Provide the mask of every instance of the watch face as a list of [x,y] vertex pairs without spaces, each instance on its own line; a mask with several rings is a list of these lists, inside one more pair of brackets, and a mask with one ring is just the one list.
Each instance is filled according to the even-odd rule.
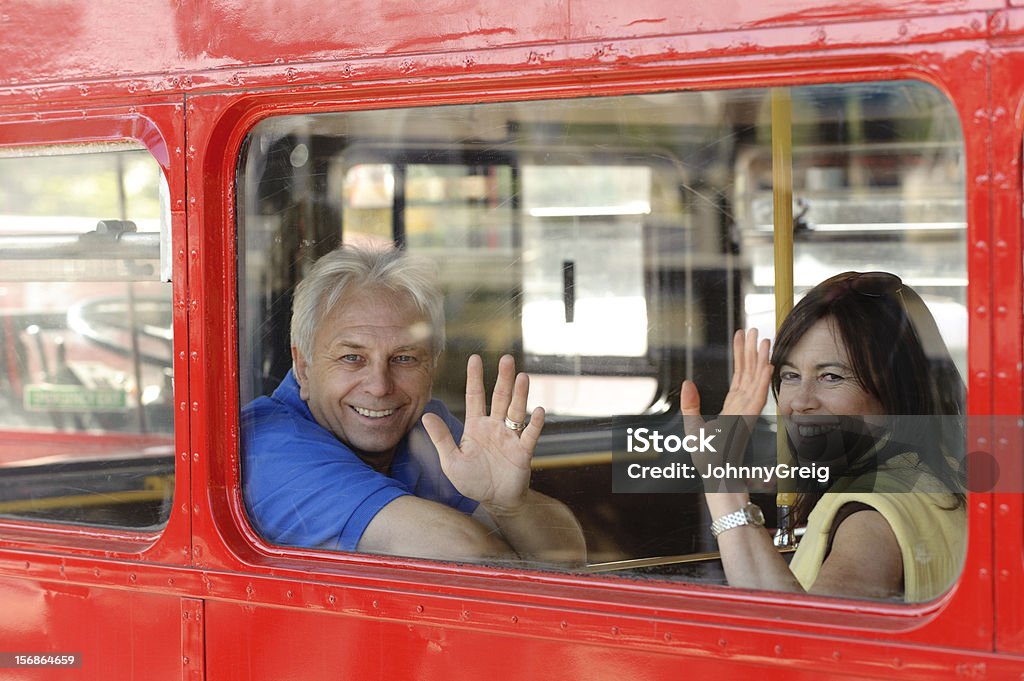
[[755,504],[751,503],[745,507],[749,518],[756,524],[760,525],[764,525],[765,521],[762,510]]

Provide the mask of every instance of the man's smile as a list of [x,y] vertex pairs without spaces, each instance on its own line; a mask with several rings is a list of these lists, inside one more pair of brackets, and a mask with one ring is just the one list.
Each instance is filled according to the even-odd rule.
[[373,419],[386,417],[395,413],[396,409],[374,410],[366,409],[361,407],[351,406],[352,409],[362,416]]

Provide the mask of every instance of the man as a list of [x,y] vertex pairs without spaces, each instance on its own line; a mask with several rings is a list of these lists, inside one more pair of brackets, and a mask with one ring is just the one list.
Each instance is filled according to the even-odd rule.
[[486,409],[482,361],[474,354],[467,366],[466,421],[464,428],[439,401],[430,400],[433,377],[444,342],[443,302],[429,265],[393,249],[371,250],[343,247],[321,258],[296,289],[291,330],[293,369],[271,397],[260,397],[243,409],[243,491],[254,527],[269,541],[288,545],[455,560],[511,560],[578,565],[585,561],[585,545],[578,522],[564,505],[530,489],[530,462],[544,422],[544,409],[536,408],[527,423],[528,376],[516,373],[511,356],[501,358],[489,416]]

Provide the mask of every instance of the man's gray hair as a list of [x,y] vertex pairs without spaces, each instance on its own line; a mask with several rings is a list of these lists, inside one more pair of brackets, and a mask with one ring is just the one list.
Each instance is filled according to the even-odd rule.
[[431,322],[431,342],[434,361],[438,358],[445,346],[445,321],[442,295],[437,283],[436,268],[430,260],[410,255],[393,247],[368,247],[343,245],[319,259],[308,274],[296,287],[292,308],[291,331],[291,343],[308,362],[312,360],[314,339],[320,320],[346,295],[359,295],[361,291],[382,289],[407,296],[422,315]]

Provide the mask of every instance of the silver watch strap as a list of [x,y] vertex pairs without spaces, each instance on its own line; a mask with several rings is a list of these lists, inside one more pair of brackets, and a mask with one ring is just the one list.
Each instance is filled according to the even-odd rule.
[[748,525],[759,526],[764,526],[763,515],[758,507],[752,503],[747,503],[744,507],[736,511],[722,516],[713,521],[710,528],[713,536],[717,538],[721,534],[727,530]]

